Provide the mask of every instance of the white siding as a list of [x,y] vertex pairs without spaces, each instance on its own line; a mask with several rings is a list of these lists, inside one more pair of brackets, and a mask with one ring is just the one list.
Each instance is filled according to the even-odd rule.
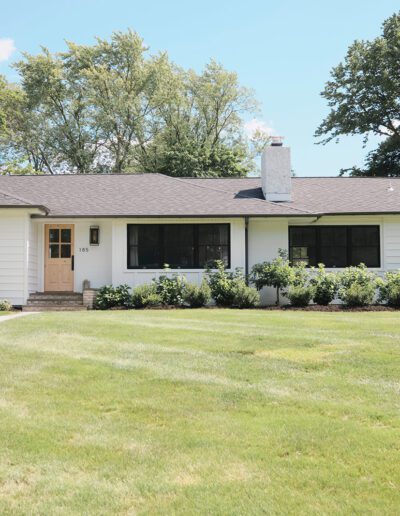
[[384,261],[383,265],[386,271],[400,269],[400,217],[386,217],[384,224],[383,232],[384,248]]
[[4,209],[0,211],[0,299],[6,299],[15,305],[19,305],[24,304],[26,298],[27,286],[27,259],[29,216],[25,210],[17,209]]
[[36,292],[38,289],[38,226],[35,221],[31,220],[29,224],[28,254],[28,293]]
[[[44,223],[70,223],[75,225],[75,291],[81,291],[83,280],[88,279],[95,288],[111,283],[115,285],[126,283],[131,286],[149,282],[153,278],[163,274],[163,270],[128,270],[127,265],[127,223],[229,223],[231,228],[231,268],[245,267],[245,227],[244,218],[206,219],[154,219],[133,218],[129,219],[39,219],[30,221],[36,228],[30,230],[30,236],[27,250],[29,257],[29,291],[35,290],[35,270],[36,270],[38,290],[43,290],[43,277]],[[314,217],[294,218],[250,218],[248,231],[249,243],[249,271],[255,263],[276,258],[279,248],[288,250],[288,226],[294,224],[379,224],[381,228],[381,268],[375,271],[380,275],[386,270],[400,269],[400,216],[331,216],[318,219]],[[8,215],[6,220],[3,215],[0,221],[0,276],[5,283],[1,284],[1,292],[8,293],[0,296],[12,298],[13,302],[21,304],[24,290],[23,269],[25,231],[23,214],[11,216],[8,209]],[[100,246],[89,246],[89,225],[100,225]],[[185,274],[189,281],[199,284],[203,276],[203,270],[180,269],[179,272]],[[264,289],[261,298],[263,304],[272,304],[275,300],[275,289]],[[35,251],[36,232],[38,244]]]
[[[288,219],[272,218],[267,219],[259,218],[254,218],[249,220],[249,271],[251,271],[251,267],[258,263],[272,260],[278,256],[278,250],[281,249],[287,250],[288,246]],[[261,304],[274,304],[276,299],[276,291],[272,288],[264,288],[261,292]]]

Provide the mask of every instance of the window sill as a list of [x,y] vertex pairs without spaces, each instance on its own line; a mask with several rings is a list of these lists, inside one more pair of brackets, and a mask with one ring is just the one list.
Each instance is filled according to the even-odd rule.
[[[162,272],[169,273],[205,273],[205,268],[187,269],[181,268],[177,269],[173,269],[171,268],[167,270],[163,269],[159,269],[133,268],[127,268],[122,272],[127,273],[141,272],[162,273]],[[233,270],[232,268],[231,268],[224,269],[228,272],[232,272]],[[209,269],[212,271],[216,271],[218,269]]]

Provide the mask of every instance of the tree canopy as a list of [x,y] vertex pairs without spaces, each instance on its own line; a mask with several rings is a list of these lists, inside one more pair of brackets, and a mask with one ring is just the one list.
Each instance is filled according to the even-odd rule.
[[51,53],[44,47],[38,55],[24,54],[22,59],[14,65],[20,76],[20,84],[11,84],[0,77],[0,167],[3,172],[91,173],[157,172],[177,176],[244,176],[254,168],[254,157],[260,146],[267,142],[267,135],[256,135],[253,142],[243,133],[243,118],[256,114],[258,107],[253,92],[241,86],[235,73],[227,71],[215,61],[210,61],[201,73],[181,68],[172,63],[165,52],[152,56],[139,35],[133,31],[113,33],[110,40],[97,39],[93,46],[67,42],[67,51],[59,53]]
[[371,134],[384,138],[381,144],[367,156],[364,170],[355,168],[344,170],[354,175],[400,175],[400,13],[395,13],[383,23],[382,35],[371,41],[356,41],[349,47],[345,60],[331,71],[331,79],[327,82],[321,95],[328,101],[330,112],[316,131],[316,136],[323,138],[321,143],[326,143],[343,135],[363,134],[365,144]]

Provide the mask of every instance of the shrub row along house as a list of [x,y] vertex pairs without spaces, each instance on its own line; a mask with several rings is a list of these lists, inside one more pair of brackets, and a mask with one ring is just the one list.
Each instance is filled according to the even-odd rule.
[[[0,176],[0,298],[5,298],[15,305],[24,305],[31,299],[38,299],[39,293],[81,293],[85,285],[96,289],[106,284],[134,286],[148,282],[163,273],[163,264],[168,263],[171,270],[184,273],[189,281],[200,284],[206,266],[215,259],[222,260],[229,270],[240,266],[246,274],[254,264],[275,258],[279,249],[288,249],[291,262],[305,261],[311,266],[322,262],[329,268],[339,269],[362,262],[378,273],[400,268],[400,179],[380,178],[355,178],[291,177],[290,149],[277,140],[263,152],[261,178],[227,179],[175,178],[157,174],[129,175]],[[275,292],[271,289],[264,289],[261,297],[263,305],[275,302]]]

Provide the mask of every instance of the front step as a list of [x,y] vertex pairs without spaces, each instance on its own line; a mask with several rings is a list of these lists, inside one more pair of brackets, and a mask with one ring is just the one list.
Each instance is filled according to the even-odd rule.
[[51,305],[31,306],[26,305],[22,307],[22,311],[25,312],[36,312],[59,311],[86,311],[87,309],[86,307],[82,305],[78,306],[74,306],[70,305],[71,306],[59,305]]
[[80,293],[58,292],[47,292],[43,293],[37,292],[36,293],[32,293],[27,301],[27,305],[23,306],[23,311],[37,312],[40,311],[69,311],[86,310],[86,308],[83,304],[83,295]]

